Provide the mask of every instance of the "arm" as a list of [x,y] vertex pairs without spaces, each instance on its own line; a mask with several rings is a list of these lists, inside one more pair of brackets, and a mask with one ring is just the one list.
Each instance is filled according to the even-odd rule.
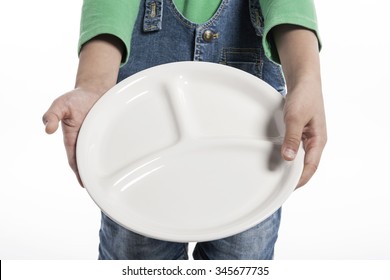
[[321,85],[318,40],[314,33],[310,30],[293,25],[277,25],[272,31],[285,76],[288,90],[284,111],[284,117],[286,125],[286,132],[284,142],[282,146],[282,155],[285,160],[294,160],[296,154],[301,141],[305,150],[304,169],[297,187],[302,186],[308,182],[315,172],[319,164],[322,152],[327,141],[327,137],[325,115]]
[[91,40],[83,46],[80,54],[78,70],[76,78],[75,89],[57,98],[43,116],[43,121],[46,127],[46,133],[51,134],[57,130],[61,120],[64,139],[64,143],[67,154],[69,165],[75,173],[81,185],[82,184],[77,167],[75,150],[79,130],[88,112],[99,98],[109,89],[116,84],[117,77],[124,47],[122,42],[117,38],[111,35],[100,35]]

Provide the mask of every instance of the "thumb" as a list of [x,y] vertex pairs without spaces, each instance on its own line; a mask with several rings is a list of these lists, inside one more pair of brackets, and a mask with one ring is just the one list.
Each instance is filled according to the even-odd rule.
[[48,111],[43,115],[42,120],[45,126],[45,129],[46,133],[51,134],[55,132],[58,128],[60,119],[54,112]]
[[45,114],[43,115],[42,120],[43,122],[46,127],[45,129],[46,133],[51,134],[55,132],[58,128],[59,126],[59,122],[63,120],[66,116],[67,114],[67,110],[62,99],[58,97],[52,104]]
[[281,150],[282,156],[285,160],[290,161],[294,160],[298,151],[301,141],[302,137],[303,127],[299,122],[291,120],[287,121],[286,122],[286,130],[284,139]]
[[58,98],[52,103],[50,107],[43,116],[42,119],[43,122],[46,127],[45,129],[46,133],[51,134],[55,132],[58,128],[59,126],[59,122],[65,118],[67,114],[67,110],[63,100],[64,96]]

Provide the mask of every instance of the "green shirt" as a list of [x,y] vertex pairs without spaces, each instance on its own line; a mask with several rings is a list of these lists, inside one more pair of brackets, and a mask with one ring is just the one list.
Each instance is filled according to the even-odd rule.
[[[80,28],[80,35],[78,49],[80,51],[82,45],[94,37],[100,34],[112,34],[122,40],[126,48],[126,51],[123,58],[123,64],[127,61],[130,51],[130,45],[132,32],[139,10],[140,0],[117,0],[113,1],[101,0],[84,0],[83,4]],[[264,18],[264,28],[263,45],[266,55],[275,62],[279,62],[279,57],[272,38],[269,34],[271,29],[276,26],[282,24],[293,24],[301,26],[311,30],[315,32],[318,39],[318,29],[315,9],[313,0],[259,0],[262,10]],[[217,10],[221,0],[174,0],[175,6],[186,18],[195,23],[203,23],[213,16],[214,12]]]

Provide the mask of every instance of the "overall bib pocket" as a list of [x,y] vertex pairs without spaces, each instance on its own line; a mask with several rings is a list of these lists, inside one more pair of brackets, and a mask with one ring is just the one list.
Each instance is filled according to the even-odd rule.
[[260,78],[261,78],[261,71],[262,66],[260,52],[261,50],[257,48],[223,48],[221,55],[220,63],[226,65],[248,72]]

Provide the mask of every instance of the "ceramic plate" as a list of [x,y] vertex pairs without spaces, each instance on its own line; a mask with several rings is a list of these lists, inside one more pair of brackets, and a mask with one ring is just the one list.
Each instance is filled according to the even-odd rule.
[[284,133],[282,113],[283,97],[265,82],[247,73],[228,66],[203,62],[180,62],[158,66],[138,73],[121,82],[104,95],[90,111],[84,122],[79,135],[77,147],[77,163],[82,180],[91,197],[106,215],[121,225],[137,233],[158,239],[181,242],[214,240],[241,232],[259,223],[278,209],[293,191],[299,179],[303,166],[303,153],[301,149],[295,162],[285,162],[279,154]]

